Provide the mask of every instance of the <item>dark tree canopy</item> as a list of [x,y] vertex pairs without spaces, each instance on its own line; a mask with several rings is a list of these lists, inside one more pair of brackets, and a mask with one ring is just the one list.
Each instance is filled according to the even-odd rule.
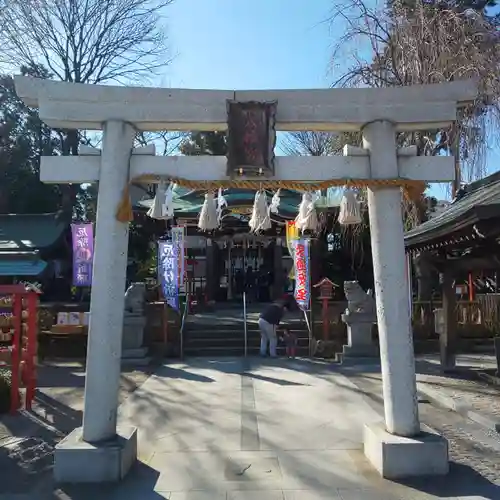
[[[39,119],[37,113],[24,105],[15,92],[13,78],[7,75],[0,75],[0,213],[44,213],[57,211],[60,206],[60,192],[58,186],[41,183],[39,179],[40,154],[51,155],[60,149],[61,145],[59,141]],[[25,68],[23,73],[30,73]]]
[[192,132],[188,137],[183,140],[180,146],[180,152],[185,155],[197,156],[204,155],[225,156],[227,152],[227,137],[225,132]]

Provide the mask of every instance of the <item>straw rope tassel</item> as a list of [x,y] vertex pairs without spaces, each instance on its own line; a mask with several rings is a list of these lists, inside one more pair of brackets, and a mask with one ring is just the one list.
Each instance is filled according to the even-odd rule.
[[205,198],[200,214],[198,224],[198,228],[204,231],[211,231],[217,229],[219,225],[218,217],[217,212],[216,201],[214,197],[214,193],[211,191],[205,194]]
[[339,217],[338,218],[339,224],[346,226],[347,225],[353,225],[360,224],[362,221],[360,209],[360,205],[353,190],[347,188],[344,192],[340,205]]
[[264,190],[260,190],[256,193],[255,197],[252,214],[249,224],[251,231],[255,233],[261,231],[265,231],[271,228],[272,226],[269,209],[267,202],[266,192]]
[[299,211],[296,220],[296,225],[298,229],[302,232],[308,230],[314,232],[318,231],[319,225],[314,203],[313,195],[309,190],[303,194],[301,203],[299,207]]
[[116,219],[120,222],[124,223],[133,221],[133,213],[131,201],[130,197],[130,193],[129,184],[127,184],[123,190],[122,197],[119,204],[117,208]]
[[158,186],[153,203],[147,214],[149,217],[160,220],[167,220],[173,218],[174,214],[173,199],[173,187],[171,183],[167,188],[165,182],[161,181]]
[[[389,179],[332,179],[319,182],[307,183],[299,181],[267,180],[237,180],[239,179],[212,181],[194,181],[178,177],[171,177],[170,181],[181,187],[198,190],[216,190],[220,188],[267,189],[283,189],[300,191],[309,190],[322,190],[331,187],[339,187],[344,186],[350,188],[364,187],[373,188],[385,187],[402,188],[405,197],[411,199],[415,198],[415,193],[422,193],[425,189],[425,183],[421,181],[401,178]],[[122,222],[127,222],[133,220],[133,216],[128,185],[123,190],[122,198],[117,209],[116,219]],[[130,183],[146,184],[159,182],[161,180],[157,174],[144,174],[131,180]]]
[[277,214],[279,213],[280,199],[281,190],[279,189],[278,189],[273,196],[271,201],[270,208],[269,206],[270,213]]
[[219,187],[217,198],[217,213],[218,223],[220,224],[222,220],[222,216],[224,208],[227,208],[228,204],[226,199],[223,194],[223,189]]

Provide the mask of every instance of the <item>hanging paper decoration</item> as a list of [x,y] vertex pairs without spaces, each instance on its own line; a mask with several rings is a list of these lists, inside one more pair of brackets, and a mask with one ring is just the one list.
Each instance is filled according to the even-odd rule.
[[266,194],[264,190],[259,190],[256,194],[251,218],[249,222],[249,226],[254,233],[267,230],[271,228],[272,226]]
[[308,230],[313,232],[317,231],[319,227],[318,220],[314,203],[313,194],[310,192],[304,192],[301,203],[299,207],[299,212],[296,218],[296,224],[298,229],[302,232]]
[[177,251],[175,243],[171,241],[160,241],[158,244],[158,280],[161,284],[161,288],[165,302],[176,310],[179,310],[179,283],[178,272],[179,274]]
[[223,189],[219,188],[218,192],[217,201],[217,217],[219,225],[220,225],[222,218],[222,213],[224,208],[228,206],[227,200],[225,198],[223,194]]
[[274,195],[273,195],[269,209],[271,213],[278,214],[279,210],[280,202],[280,189],[278,189]]
[[200,213],[198,224],[198,228],[204,231],[211,231],[217,229],[219,225],[216,202],[213,192],[209,192],[205,195],[205,199]]
[[338,220],[340,225],[353,225],[360,224],[362,221],[360,209],[360,205],[356,198],[354,191],[350,189],[345,189],[340,205],[340,210]]
[[309,307],[310,299],[309,252],[309,240],[305,239],[298,239],[294,245],[294,259],[295,281],[295,287],[294,296],[298,305],[302,310],[307,311]]
[[158,184],[158,185],[152,206],[147,213],[148,216],[155,219],[164,220],[173,218],[174,214],[173,197],[173,187],[171,183],[167,188],[164,180]]
[[169,184],[169,185],[166,190],[164,202],[164,212],[167,218],[173,218],[174,216],[173,192],[173,184]]

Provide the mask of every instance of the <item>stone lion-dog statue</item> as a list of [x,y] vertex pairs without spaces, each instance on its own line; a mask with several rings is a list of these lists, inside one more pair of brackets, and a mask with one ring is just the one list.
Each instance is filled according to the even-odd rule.
[[357,281],[344,281],[344,291],[348,304],[345,314],[361,313],[366,314],[376,314],[376,305],[370,289],[365,293]]
[[143,314],[144,310],[146,291],[146,287],[145,283],[137,282],[131,284],[128,288],[125,293],[125,311],[129,313],[136,314]]

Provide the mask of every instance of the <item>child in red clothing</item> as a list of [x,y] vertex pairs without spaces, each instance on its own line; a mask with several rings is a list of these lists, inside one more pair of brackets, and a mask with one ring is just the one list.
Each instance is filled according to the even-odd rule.
[[290,330],[286,329],[285,329],[283,333],[283,337],[286,347],[286,354],[288,358],[294,359],[296,354],[297,339],[296,335],[291,332]]

